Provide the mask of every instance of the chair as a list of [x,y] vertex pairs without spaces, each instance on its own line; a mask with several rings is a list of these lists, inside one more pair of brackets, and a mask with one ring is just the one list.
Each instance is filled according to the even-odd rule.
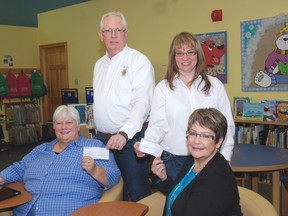
[[145,216],[161,216],[163,213],[163,211],[166,199],[166,198],[167,197],[160,192],[158,191],[138,201],[138,203],[144,204],[148,206],[150,208]]
[[11,211],[1,211],[0,209],[0,216],[13,216],[13,212]]
[[[103,195],[99,201],[99,203],[102,202],[118,201],[122,201],[123,199],[123,180],[121,176],[120,179],[119,183],[114,186],[111,188],[103,192]],[[1,211],[0,209],[0,216],[12,216],[12,211]]]
[[[271,203],[263,197],[257,193],[251,190],[238,186],[239,193],[240,199],[240,203],[243,215],[246,216],[277,216],[277,213],[275,209]],[[158,191],[138,201],[138,202],[146,205],[150,208],[146,216],[151,216],[162,215],[166,197],[162,193]]]
[[99,201],[100,202],[118,201],[122,201],[123,199],[123,180],[121,176],[120,179],[119,183],[114,186],[111,188],[103,192],[103,195]]
[[240,203],[244,216],[277,216],[277,213],[273,205],[267,200],[263,197],[257,193],[253,191],[243,187],[238,186],[238,189],[240,197]]

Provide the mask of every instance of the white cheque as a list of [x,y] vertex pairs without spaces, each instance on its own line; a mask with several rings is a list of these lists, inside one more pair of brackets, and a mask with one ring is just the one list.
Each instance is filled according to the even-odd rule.
[[89,156],[93,158],[93,159],[108,160],[109,160],[109,150],[105,148],[99,147],[84,147],[83,154],[83,156]]
[[144,139],[141,139],[140,145],[139,147],[140,151],[154,156],[157,157],[157,156],[161,156],[161,155],[163,151],[163,147],[156,143],[151,142]]

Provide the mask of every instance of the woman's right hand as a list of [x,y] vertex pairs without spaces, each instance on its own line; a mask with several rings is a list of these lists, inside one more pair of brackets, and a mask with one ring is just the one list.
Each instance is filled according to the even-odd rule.
[[144,157],[146,154],[140,151],[139,145],[140,147],[140,142],[135,142],[134,146],[134,150],[138,158],[139,157]]
[[162,181],[166,180],[167,178],[166,168],[164,163],[163,160],[161,160],[160,156],[158,156],[153,160],[152,164],[151,169],[154,174],[158,176],[161,180]]

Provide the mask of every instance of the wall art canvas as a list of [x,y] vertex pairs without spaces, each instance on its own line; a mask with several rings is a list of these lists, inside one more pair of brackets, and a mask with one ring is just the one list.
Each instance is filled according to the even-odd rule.
[[67,106],[72,106],[78,111],[80,119],[80,125],[84,125],[87,124],[87,114],[86,109],[87,111],[86,106],[88,105],[84,104],[72,104]]
[[223,83],[227,83],[227,33],[225,32],[215,32],[211,33],[197,34],[196,36],[199,40],[201,43],[202,48],[206,59],[206,67],[205,69],[207,74],[217,77]]
[[284,14],[280,14],[274,17],[254,20],[241,22],[241,57],[242,79],[242,90],[245,91],[288,91],[288,15]]

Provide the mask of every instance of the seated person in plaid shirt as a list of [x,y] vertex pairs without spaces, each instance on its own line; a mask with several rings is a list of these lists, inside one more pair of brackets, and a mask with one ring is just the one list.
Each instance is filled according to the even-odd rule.
[[104,160],[94,159],[89,156],[83,156],[83,149],[86,147],[98,147],[105,148],[105,146],[101,141],[94,139],[85,139],[79,132],[80,128],[79,124],[80,120],[78,111],[74,107],[62,105],[55,110],[53,117],[53,126],[57,138],[51,142],[42,144],[33,149],[30,153],[23,157],[21,161],[17,162],[0,172],[0,184],[5,184],[20,181],[24,182],[25,187],[28,192],[32,194],[33,198],[30,202],[24,204],[18,207],[13,210],[13,215],[19,216],[32,215],[50,216],[54,215],[61,216],[67,216],[77,209],[92,204],[97,203],[101,197],[104,189],[108,189],[119,182],[121,174],[116,164],[112,153],[109,151],[109,160]]

